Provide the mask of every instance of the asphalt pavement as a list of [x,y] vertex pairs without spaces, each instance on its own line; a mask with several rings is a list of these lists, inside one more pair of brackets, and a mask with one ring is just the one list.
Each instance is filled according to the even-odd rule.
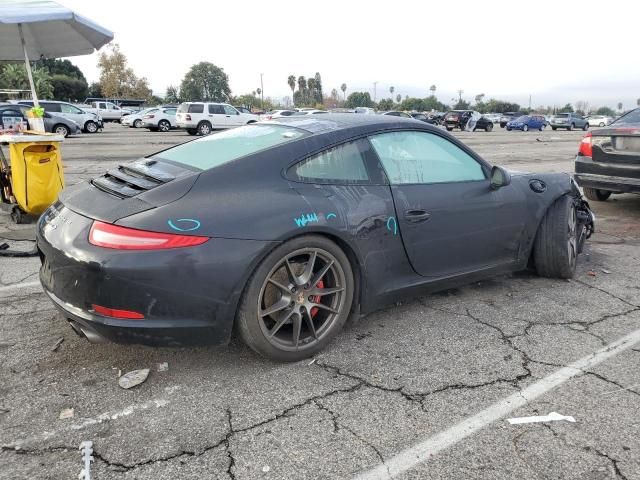
[[[350,324],[326,350],[312,359],[293,364],[276,364],[258,357],[236,339],[226,347],[156,348],[110,344],[94,345],[76,336],[43,294],[37,283],[38,258],[0,258],[0,479],[76,479],[82,467],[81,441],[93,441],[92,479],[366,479],[395,477],[405,479],[640,479],[640,196],[623,195],[593,204],[599,227],[580,257],[575,278],[570,281],[542,279],[529,272],[503,276],[390,306]],[[571,172],[582,132],[507,132],[498,128],[492,132],[454,133],[491,162],[518,170]],[[63,145],[66,180],[70,184],[98,175],[115,165],[193,138],[183,132],[155,133],[111,125],[98,134],[67,139]],[[34,226],[13,225],[6,214],[0,214],[0,236],[17,249],[30,249]],[[129,391],[118,387],[119,374],[142,368],[151,369],[147,381]],[[553,411],[576,420],[510,425],[508,418],[547,415]]]

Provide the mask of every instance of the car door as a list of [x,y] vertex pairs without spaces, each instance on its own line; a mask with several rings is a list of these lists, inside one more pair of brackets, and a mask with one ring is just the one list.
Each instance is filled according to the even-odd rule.
[[23,114],[22,110],[18,108],[9,107],[9,108],[0,109],[0,129],[9,130],[15,130],[20,129],[24,127],[28,128],[25,116]]
[[218,104],[208,104],[208,117],[211,123],[213,128],[228,128],[231,126],[228,118],[222,105]]
[[166,114],[167,121],[168,120],[169,121],[172,128],[174,128],[177,126],[176,121],[176,116],[177,108],[176,108],[170,107],[172,108],[167,108],[162,111]]
[[64,117],[69,119],[80,125],[82,129],[84,126],[84,122],[86,117],[86,113],[74,106],[69,104],[61,103],[63,104],[59,104],[61,113]]
[[482,270],[511,263],[516,260],[524,228],[526,201],[524,194],[511,184],[495,191],[490,188],[489,168],[462,145],[436,133],[421,131],[401,131],[377,134],[369,138],[388,176],[394,200],[397,222],[408,257],[415,271],[425,277],[442,278]]
[[245,122],[243,116],[233,107],[229,105],[223,105],[224,110],[225,112],[225,116],[227,120],[229,126],[237,126],[244,125]]

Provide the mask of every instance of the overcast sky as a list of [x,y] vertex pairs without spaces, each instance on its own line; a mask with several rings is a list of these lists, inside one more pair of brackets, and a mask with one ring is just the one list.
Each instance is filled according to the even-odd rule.
[[[286,83],[289,74],[310,76],[320,71],[326,93],[346,82],[348,91],[367,90],[374,94],[373,81],[377,81],[377,99],[389,96],[389,86],[395,86],[395,94],[427,97],[429,85],[436,84],[438,99],[449,104],[459,88],[465,91],[462,97],[472,101],[476,94],[515,101],[526,107],[531,94],[533,106],[585,101],[597,106],[623,103],[625,108],[634,107],[640,94],[640,64],[637,60],[639,3],[633,0],[532,1],[460,0],[367,2],[342,0],[301,1],[224,1],[110,0],[106,1],[58,0],[112,31],[136,74],[147,77],[155,94],[163,96],[168,85],[178,85],[191,64],[207,60],[226,70],[233,94],[248,93],[260,86],[260,73],[264,74],[264,95],[278,98],[292,94]],[[70,58],[81,68],[90,82],[98,79],[97,55]]]

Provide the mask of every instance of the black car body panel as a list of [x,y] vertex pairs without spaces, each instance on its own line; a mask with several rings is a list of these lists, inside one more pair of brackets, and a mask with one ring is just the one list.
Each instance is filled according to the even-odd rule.
[[636,109],[617,120],[608,127],[593,130],[586,138],[591,138],[592,156],[587,156],[580,152],[576,158],[575,165],[575,178],[580,186],[616,193],[640,193],[640,122],[636,123],[631,115],[640,116],[640,109]]
[[[443,119],[443,125],[449,130],[456,128],[458,128],[463,131],[474,112],[471,110],[454,110],[446,113]],[[482,115],[477,121],[474,130],[486,130],[493,127],[493,123]]]
[[[291,118],[270,122],[309,130],[310,135],[205,171],[180,173],[152,157],[144,161],[158,161],[149,168],[171,173],[176,178],[127,199],[105,192],[89,182],[66,195],[40,218],[37,234],[42,261],[41,280],[45,289],[67,317],[111,339],[141,343],[184,343],[184,332],[197,331],[195,337],[219,344],[228,340],[241,294],[253,270],[276,246],[292,238],[311,233],[327,236],[344,249],[352,262],[358,286],[355,307],[362,312],[372,311],[403,297],[449,287],[497,273],[524,269],[528,263],[537,228],[550,205],[563,194],[580,195],[568,174],[527,174],[513,172],[511,184],[492,191],[489,180],[491,166],[460,141],[425,122],[388,116],[329,114],[313,119]],[[439,184],[390,186],[373,148],[365,154],[370,180],[363,184],[305,183],[291,176],[290,166],[327,148],[357,139],[369,146],[369,134],[406,130],[430,132],[456,145],[478,161],[486,178],[480,181]],[[88,237],[93,219],[142,230],[171,233],[170,220],[191,219],[198,222],[197,235],[211,238],[204,244],[179,250],[137,251],[110,250],[89,244]],[[91,312],[91,304],[145,312],[144,321],[107,319]],[[405,222],[406,211],[427,208],[432,212],[428,223]]]

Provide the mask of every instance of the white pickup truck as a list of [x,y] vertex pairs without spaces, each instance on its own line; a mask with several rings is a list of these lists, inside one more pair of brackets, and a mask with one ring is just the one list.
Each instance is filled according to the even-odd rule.
[[104,101],[95,101],[85,105],[79,105],[79,107],[88,112],[96,114],[102,118],[104,122],[119,122],[123,116],[130,114],[133,111],[122,108],[112,102]]

